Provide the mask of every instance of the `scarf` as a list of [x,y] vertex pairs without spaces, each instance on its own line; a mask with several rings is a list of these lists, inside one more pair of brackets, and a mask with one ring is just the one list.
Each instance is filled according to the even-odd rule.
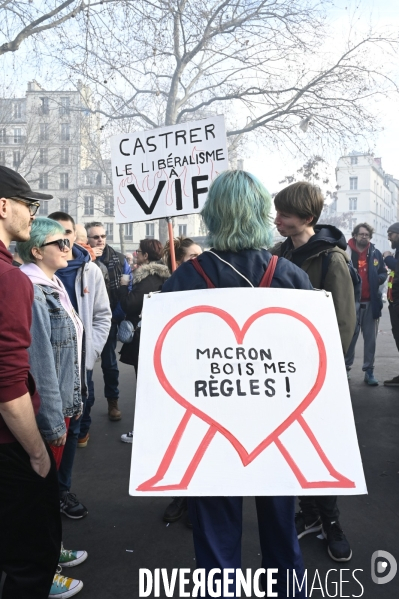
[[101,257],[102,262],[107,266],[109,277],[109,293],[110,297],[111,309],[114,309],[119,300],[118,294],[118,290],[120,285],[120,278],[122,274],[122,269],[120,261],[118,254],[112,247],[107,244],[104,249],[103,255]]

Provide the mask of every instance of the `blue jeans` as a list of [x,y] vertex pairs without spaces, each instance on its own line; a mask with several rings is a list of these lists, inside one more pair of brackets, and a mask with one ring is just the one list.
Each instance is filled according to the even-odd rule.
[[87,370],[87,379],[88,395],[87,399],[81,419],[80,427],[79,438],[80,439],[86,436],[89,431],[91,423],[91,419],[90,412],[91,414],[91,409],[95,401],[94,388],[94,384],[92,379],[93,371],[91,370]]
[[[75,457],[82,418],[81,415],[79,419],[71,418],[66,441],[58,474],[59,487],[60,493],[70,490],[71,486],[72,470]],[[82,397],[83,403],[83,414],[88,396]]]
[[117,360],[115,351],[117,343],[118,324],[112,322],[108,338],[101,354],[101,367],[103,371],[104,385],[104,396],[108,399],[114,399],[119,397],[119,391],[118,387],[119,379],[119,373]]
[[[204,568],[208,572],[214,568],[241,568],[242,503],[242,497],[187,497],[190,520],[193,526],[193,536],[196,559],[196,568]],[[292,584],[292,570],[295,570],[299,582],[304,577],[304,566],[295,527],[295,497],[255,497],[263,568],[278,568],[277,583],[273,590],[278,592],[278,597],[287,597],[286,584],[287,570],[290,570],[290,579]],[[297,588],[295,597],[302,599],[306,596],[303,588],[299,593]],[[228,590],[233,591],[235,587],[235,572],[230,577],[234,582]],[[266,591],[265,576],[261,575],[261,584]],[[234,591],[233,596],[237,596]]]

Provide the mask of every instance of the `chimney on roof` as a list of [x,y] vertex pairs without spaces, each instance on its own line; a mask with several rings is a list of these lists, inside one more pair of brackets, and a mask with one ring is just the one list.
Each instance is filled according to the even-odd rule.
[[380,158],[374,158],[374,160],[378,167],[382,168],[382,159]]
[[28,92],[40,91],[44,91],[40,84],[35,80],[30,81],[32,82],[28,82]]

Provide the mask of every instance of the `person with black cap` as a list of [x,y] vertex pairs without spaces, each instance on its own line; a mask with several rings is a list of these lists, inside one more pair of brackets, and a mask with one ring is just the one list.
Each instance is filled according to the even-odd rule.
[[3,599],[18,597],[26,599],[44,599],[48,597],[60,556],[61,538],[61,526],[56,466],[50,450],[45,444],[38,429],[35,416],[39,412],[40,401],[30,369],[27,349],[31,342],[30,330],[32,318],[33,286],[29,279],[17,268],[12,265],[12,256],[7,249],[12,241],[25,241],[29,239],[32,222],[40,204],[38,200],[50,200],[53,196],[32,191],[28,183],[21,175],[6,167],[0,165],[0,425],[0,578],[3,571],[6,575],[2,595]]
[[[399,352],[399,312],[395,304],[393,297],[393,286],[395,273],[399,260],[399,222],[396,222],[389,227],[387,231],[388,238],[395,253],[386,250],[383,254],[384,261],[389,273],[387,287],[388,287],[387,294],[388,306],[393,336],[398,350]],[[399,375],[384,381],[384,386],[399,387]]]

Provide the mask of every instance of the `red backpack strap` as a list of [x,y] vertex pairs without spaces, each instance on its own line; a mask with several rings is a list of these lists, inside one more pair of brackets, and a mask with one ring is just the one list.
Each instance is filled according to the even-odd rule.
[[207,285],[208,288],[215,288],[215,286],[202,267],[199,262],[197,258],[196,258],[190,261],[196,270],[202,277],[205,281]]
[[278,257],[274,255],[273,255],[263,276],[259,285],[259,287],[270,287],[278,261]]

